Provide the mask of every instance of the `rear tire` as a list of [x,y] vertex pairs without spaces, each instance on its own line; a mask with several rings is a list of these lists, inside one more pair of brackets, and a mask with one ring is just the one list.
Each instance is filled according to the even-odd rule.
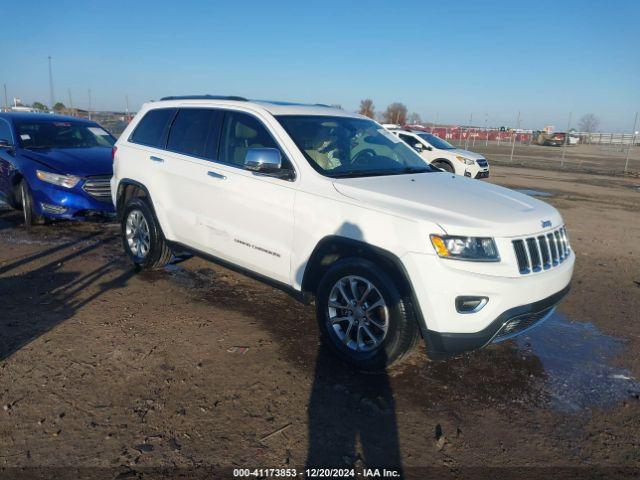
[[44,217],[38,214],[34,210],[34,204],[30,189],[25,179],[23,179],[20,184],[19,188],[20,194],[21,205],[23,212],[24,226],[28,231],[32,226],[44,224]]
[[169,263],[172,257],[172,252],[166,242],[160,226],[152,209],[144,198],[137,197],[129,200],[124,208],[121,223],[121,232],[123,247],[127,255],[136,267],[143,269],[159,269]]
[[340,357],[360,370],[367,371],[380,371],[398,361],[409,352],[416,341],[419,334],[415,317],[409,301],[403,297],[387,273],[369,260],[355,258],[349,258],[338,261],[330,267],[320,282],[316,298],[316,310],[322,341]]

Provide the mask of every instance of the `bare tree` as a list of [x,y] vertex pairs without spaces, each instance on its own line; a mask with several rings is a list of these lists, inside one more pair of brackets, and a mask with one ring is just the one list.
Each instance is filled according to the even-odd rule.
[[374,118],[375,116],[375,107],[372,99],[366,98],[368,99],[362,99],[360,103],[359,114],[366,116],[370,118]]
[[417,125],[422,124],[422,120],[420,115],[418,113],[414,112],[409,115],[408,119],[408,123],[412,125]]
[[407,107],[403,104],[398,102],[394,102],[388,106],[384,114],[384,119],[386,123],[392,123],[401,125],[406,124],[407,120]]
[[581,132],[591,133],[596,131],[600,123],[599,119],[592,113],[589,113],[582,116],[579,121],[579,128]]

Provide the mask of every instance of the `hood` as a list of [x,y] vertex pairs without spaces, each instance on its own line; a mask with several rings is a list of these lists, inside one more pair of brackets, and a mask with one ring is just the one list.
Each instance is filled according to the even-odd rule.
[[453,150],[447,150],[454,155],[458,155],[463,156],[467,158],[475,160],[482,159],[484,158],[484,156],[480,154],[466,150],[457,148]]
[[334,180],[334,187],[341,194],[368,206],[407,218],[437,223],[448,234],[506,237],[525,235],[543,230],[542,221],[551,221],[553,227],[558,227],[563,220],[555,208],[541,201],[506,188],[448,173],[441,172],[417,174],[338,179]]
[[97,175],[112,175],[113,169],[113,165],[111,153],[111,149],[107,147],[93,147],[89,148],[56,148],[45,150],[22,150],[22,155],[41,164],[57,173],[70,174],[82,177]]

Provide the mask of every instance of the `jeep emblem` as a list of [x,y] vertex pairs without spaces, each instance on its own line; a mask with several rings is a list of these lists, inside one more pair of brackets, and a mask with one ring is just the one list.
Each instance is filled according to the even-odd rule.
[[552,222],[549,220],[541,220],[542,228],[552,227]]

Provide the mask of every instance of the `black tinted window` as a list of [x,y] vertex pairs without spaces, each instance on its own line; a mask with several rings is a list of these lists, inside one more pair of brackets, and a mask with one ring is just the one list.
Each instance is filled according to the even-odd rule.
[[275,141],[263,125],[254,117],[247,114],[235,112],[225,114],[224,126],[222,134],[221,157],[221,161],[242,167],[246,156],[247,150],[251,148],[274,148],[281,151],[283,168],[291,169],[292,167]]
[[410,136],[402,134],[399,134],[399,137],[404,141],[411,146],[413,146],[417,143],[421,143],[419,141]]
[[172,119],[176,109],[156,109],[148,112],[143,118],[135,129],[130,138],[131,142],[160,148],[164,148],[164,143],[171,119]]
[[8,123],[0,118],[0,140],[5,140],[11,145],[13,145],[13,141],[10,128]]
[[170,131],[167,145],[167,149],[177,152],[210,159],[216,159],[217,151],[217,146],[220,124],[222,116],[222,112],[211,109],[197,109],[180,109],[174,121]]

